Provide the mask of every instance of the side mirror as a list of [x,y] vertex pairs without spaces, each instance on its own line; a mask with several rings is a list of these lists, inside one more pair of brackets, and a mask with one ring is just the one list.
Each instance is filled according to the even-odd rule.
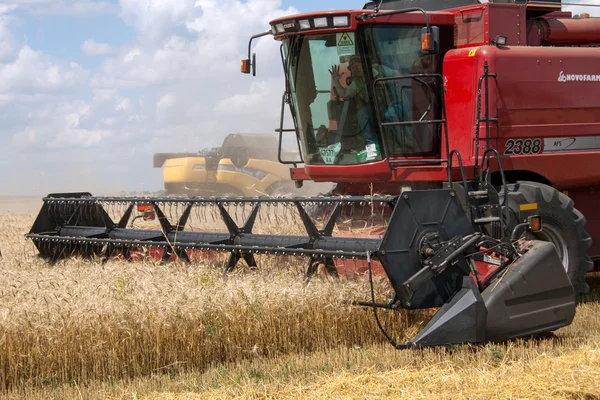
[[241,72],[247,74],[249,74],[251,71],[253,76],[256,76],[256,53],[252,53],[252,59],[245,59],[241,60]]
[[251,45],[253,40],[257,38],[272,34],[272,30],[268,30],[268,31],[254,35],[250,39],[248,46],[248,58],[241,61],[241,72],[247,74],[251,72],[253,76],[256,76],[256,55],[254,52],[251,57]]
[[429,33],[427,27],[423,27],[421,30],[421,51],[426,54],[435,53],[439,51],[439,47],[440,38],[439,27],[435,26],[431,26]]

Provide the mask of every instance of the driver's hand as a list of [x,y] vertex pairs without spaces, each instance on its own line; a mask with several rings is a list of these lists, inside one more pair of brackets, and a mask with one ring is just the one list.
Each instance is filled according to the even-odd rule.
[[331,70],[329,70],[330,73],[332,77],[335,81],[339,81],[339,80],[342,76],[340,72],[340,66],[338,65],[333,65]]

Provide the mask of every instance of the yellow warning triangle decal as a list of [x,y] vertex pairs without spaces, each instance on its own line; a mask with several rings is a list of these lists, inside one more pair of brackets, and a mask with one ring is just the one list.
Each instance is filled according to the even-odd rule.
[[351,39],[348,34],[349,33],[343,33],[337,45],[340,46],[349,46],[354,45],[353,41]]

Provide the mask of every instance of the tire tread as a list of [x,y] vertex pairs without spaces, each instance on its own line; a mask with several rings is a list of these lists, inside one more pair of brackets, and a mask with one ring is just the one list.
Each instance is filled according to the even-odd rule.
[[574,230],[579,239],[577,252],[578,254],[576,265],[568,267],[576,269],[569,273],[574,288],[577,294],[588,293],[590,289],[585,280],[585,274],[593,269],[593,263],[587,253],[592,243],[592,239],[585,229],[586,217],[575,208],[574,202],[570,197],[550,186],[538,182],[519,181],[508,185],[509,208],[511,201],[513,204],[536,203],[540,206],[559,209],[567,215],[571,215]]

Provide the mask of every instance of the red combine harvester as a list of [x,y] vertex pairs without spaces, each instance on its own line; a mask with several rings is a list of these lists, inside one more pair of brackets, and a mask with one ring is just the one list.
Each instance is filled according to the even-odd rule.
[[[288,131],[296,135],[301,158],[290,162],[292,179],[300,186],[304,180],[338,183],[331,195],[308,198],[169,198],[95,197],[88,193],[49,194],[29,235],[43,256],[53,261],[73,255],[110,257],[117,254],[127,257],[144,248],[159,249],[163,261],[176,257],[188,261],[199,251],[221,251],[230,253],[225,272],[231,271],[242,257],[250,267],[256,267],[255,253],[308,256],[307,276],[311,276],[320,263],[332,274],[338,273],[336,260],[363,259],[371,275],[374,261],[380,265],[396,293],[389,304],[376,304],[372,290],[370,302],[358,302],[362,306],[413,309],[441,307],[415,339],[395,347],[504,340],[545,332],[570,324],[575,314],[576,294],[588,291],[583,275],[594,267],[589,255],[600,256],[600,247],[593,247],[583,225],[595,236],[600,232],[593,204],[595,186],[600,184],[600,169],[593,163],[600,158],[600,76],[594,73],[600,70],[600,19],[572,17],[558,1],[492,1],[481,4],[474,0],[385,0],[367,3],[363,9],[301,14],[272,20],[271,30],[251,37],[247,59],[242,61],[242,72],[256,74],[256,57],[250,54],[253,39],[272,34],[279,41],[286,81],[279,132],[281,142]],[[296,235],[280,223],[285,235],[261,229],[259,213],[280,207],[296,216],[304,231]],[[127,228],[135,206],[150,204],[161,225],[157,228]],[[371,238],[339,230],[349,221],[381,228],[382,234]],[[190,219],[204,220],[214,214],[224,224],[225,232],[198,228]],[[284,129],[284,112],[289,105],[294,129]]]

